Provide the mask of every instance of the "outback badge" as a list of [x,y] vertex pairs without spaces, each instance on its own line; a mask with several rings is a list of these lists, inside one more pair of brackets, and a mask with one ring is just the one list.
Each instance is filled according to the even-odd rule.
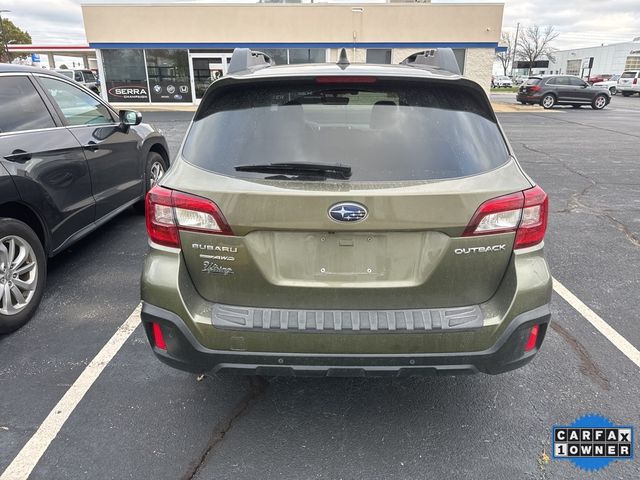
[[328,212],[330,218],[337,222],[356,222],[364,220],[367,217],[368,213],[367,209],[362,205],[350,202],[342,202],[332,206]]

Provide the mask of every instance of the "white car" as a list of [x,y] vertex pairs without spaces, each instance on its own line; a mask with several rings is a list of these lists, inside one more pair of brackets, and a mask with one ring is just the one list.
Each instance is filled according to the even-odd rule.
[[623,72],[618,82],[617,90],[621,92],[624,97],[629,96],[635,93],[640,93],[640,70],[630,70]]
[[612,75],[612,77],[608,80],[603,81],[594,83],[593,86],[599,88],[604,88],[608,89],[611,95],[616,95],[618,91],[617,84],[618,86],[618,80],[620,79],[620,75]]
[[511,79],[507,76],[496,76],[494,80],[494,87],[498,88],[502,88],[503,87],[508,88],[513,87],[513,84]]

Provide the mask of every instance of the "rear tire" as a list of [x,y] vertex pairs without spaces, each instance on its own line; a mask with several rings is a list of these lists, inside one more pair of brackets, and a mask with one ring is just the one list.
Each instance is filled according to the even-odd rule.
[[0,334],[8,333],[21,327],[29,321],[40,303],[46,283],[46,256],[40,240],[34,231],[26,224],[17,220],[5,218],[0,218]]
[[622,93],[623,97],[628,97],[632,95],[632,92],[623,91]]
[[542,97],[540,101],[540,105],[545,109],[552,109],[556,102],[556,97],[552,94],[547,94]]
[[597,95],[594,99],[591,104],[592,109],[597,110],[601,110],[605,108],[608,102],[607,103],[607,98],[603,95]]
[[[163,156],[156,152],[153,151],[148,154],[145,168],[144,185],[144,192],[145,198],[147,192],[163,177],[167,169],[167,163]],[[135,205],[135,209],[141,213],[144,213],[145,202],[144,198],[139,202]]]
[[617,88],[615,86],[611,86],[609,89],[611,95],[613,96],[617,94]]

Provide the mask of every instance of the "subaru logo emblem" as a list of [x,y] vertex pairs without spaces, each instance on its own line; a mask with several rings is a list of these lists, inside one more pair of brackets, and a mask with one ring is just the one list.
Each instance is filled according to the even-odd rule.
[[360,204],[348,202],[344,202],[333,205],[329,210],[329,217],[333,220],[339,222],[356,222],[364,220],[367,216],[368,212],[366,208]]

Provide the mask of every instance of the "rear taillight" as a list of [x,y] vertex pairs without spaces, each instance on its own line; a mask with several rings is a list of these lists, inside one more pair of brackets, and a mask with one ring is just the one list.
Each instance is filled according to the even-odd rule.
[[638,77],[634,78],[632,83],[635,85],[638,83],[638,78],[636,78]]
[[537,92],[541,90],[541,87],[537,85],[534,85],[528,88],[532,92]]
[[546,230],[548,214],[548,197],[541,187],[537,186],[527,190],[491,199],[485,202],[478,208],[462,236],[473,236],[512,232],[516,232],[514,244],[514,249],[530,247],[539,243],[543,240]]
[[233,234],[226,220],[215,203],[210,200],[157,186],[154,186],[148,193],[146,197],[146,220],[148,236],[155,243],[166,246],[180,247],[179,230],[195,231],[225,235]]
[[162,330],[158,323],[152,323],[152,332],[155,346],[159,349],[167,350],[166,342],[165,342]]
[[532,327],[531,328],[527,342],[525,345],[524,350],[526,352],[528,352],[532,350],[536,347],[540,328],[541,327],[537,324]]

